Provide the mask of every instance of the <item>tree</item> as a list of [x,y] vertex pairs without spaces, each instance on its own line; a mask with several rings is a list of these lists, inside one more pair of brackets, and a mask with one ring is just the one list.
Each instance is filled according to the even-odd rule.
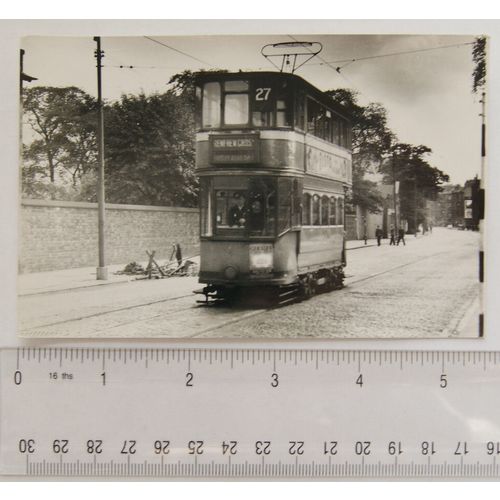
[[384,199],[377,188],[377,183],[366,178],[367,174],[378,172],[395,139],[395,135],[390,130],[387,125],[387,112],[381,104],[371,103],[366,106],[362,106],[357,103],[357,93],[348,89],[337,89],[326,92],[335,102],[343,106],[349,114],[352,124],[352,158],[353,178],[352,203],[372,212],[379,212]]
[[425,222],[425,208],[426,200],[435,200],[438,192],[442,191],[442,185],[449,180],[449,176],[437,168],[430,165],[426,158],[433,150],[423,145],[416,146],[403,143],[397,143],[391,149],[392,153],[383,164],[381,170],[384,175],[384,182],[388,184],[399,182],[400,216],[408,221],[409,227],[409,232],[415,231],[419,224]]
[[194,170],[194,120],[193,109],[189,99],[171,89],[162,94],[146,95],[123,95],[121,100],[105,108],[106,197],[109,202],[154,205],[165,205],[196,206],[198,185]]
[[[23,158],[24,162],[22,170],[23,192],[28,196],[68,198],[75,194],[82,177],[96,167],[96,149],[95,145],[96,135],[96,104],[94,99],[82,90],[75,87],[33,87],[26,90],[23,97],[23,110],[26,123],[30,126],[32,139],[23,149]],[[73,190],[68,193],[68,187]]]
[[473,92],[475,93],[479,90],[483,89],[485,84],[486,78],[486,47],[487,41],[486,37],[482,36],[476,38],[473,45],[472,55],[474,64],[473,75]]

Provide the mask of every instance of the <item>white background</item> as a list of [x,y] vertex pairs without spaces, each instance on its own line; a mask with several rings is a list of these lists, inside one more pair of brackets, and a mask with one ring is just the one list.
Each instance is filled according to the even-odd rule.
[[[484,340],[368,341],[335,341],[312,344],[317,348],[441,349],[490,350],[500,349],[500,336],[496,328],[500,321],[498,285],[500,276],[500,228],[497,216],[500,212],[500,178],[498,159],[500,155],[499,95],[500,81],[500,23],[488,21],[432,21],[362,21],[314,23],[301,21],[281,23],[257,21],[250,24],[209,22],[187,23],[144,22],[116,23],[102,21],[62,23],[58,21],[40,23],[23,21],[18,23],[4,22],[0,24],[0,60],[2,64],[0,117],[0,346],[21,345],[16,336],[15,312],[16,304],[18,184],[17,156],[18,152],[17,108],[19,40],[22,36],[38,34],[103,34],[152,35],[182,33],[276,33],[280,32],[395,33],[483,33],[491,35],[490,46],[488,112],[488,150],[489,176],[487,185],[486,264],[487,281],[485,293],[486,335]],[[391,498],[421,498],[425,495],[452,494],[454,498],[483,496],[488,485],[446,485],[446,492],[443,485],[404,485],[343,484],[333,492],[321,484],[246,484],[244,488],[237,484],[206,484],[188,485],[176,483],[167,491],[178,499],[201,497],[206,498],[294,498],[331,498],[333,493],[340,493],[343,499],[359,498],[363,496]],[[305,17],[312,14],[316,17],[353,17],[360,12],[367,17],[409,17],[412,10],[425,4],[432,16],[459,15],[457,2],[439,7],[435,1],[409,5],[400,1],[383,10],[379,2],[373,2],[369,8],[357,2],[348,3],[349,12],[338,2],[331,2],[330,12],[325,12],[326,1],[321,11],[301,8],[291,13],[288,7],[276,6],[273,13],[275,17]],[[142,484],[138,487],[130,484],[112,485],[102,483],[98,485],[73,485],[29,484],[21,491],[26,497],[47,498],[108,498],[137,498],[138,494],[152,498],[165,496],[166,491],[157,484]],[[169,1],[161,2],[159,10],[145,12],[148,17],[166,16],[185,17],[190,11],[206,18],[214,10],[211,2],[186,2],[182,13],[173,9]],[[48,12],[46,2],[38,2],[35,7],[25,0],[22,4],[23,13],[15,12],[13,17],[62,15],[58,11]],[[126,13],[110,5],[107,12],[102,12],[103,2],[92,2],[92,13],[85,12],[84,17],[99,16],[117,17]],[[258,13],[252,12],[249,17],[270,16],[270,2],[260,2]],[[480,8],[480,2],[473,2],[465,16],[478,15],[483,18],[487,13]],[[21,498],[19,485],[12,485],[3,498]],[[240,17],[241,13],[232,10],[229,17]],[[140,343],[113,342],[114,346]],[[71,17],[76,15],[66,11],[62,16]],[[416,17],[426,17],[420,10]],[[220,10],[214,16],[222,17]],[[135,11],[143,6],[142,1]],[[289,342],[291,348],[297,344]],[[308,343],[300,342],[305,348]]]

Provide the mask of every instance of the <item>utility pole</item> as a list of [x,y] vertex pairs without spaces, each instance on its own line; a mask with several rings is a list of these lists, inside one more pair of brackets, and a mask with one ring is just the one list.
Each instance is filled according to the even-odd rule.
[[20,48],[20,68],[19,91],[19,159],[21,167],[23,164],[23,90],[24,82],[32,82],[38,79],[24,73],[24,60],[25,50]]
[[108,280],[108,270],[106,265],[105,252],[105,196],[104,173],[104,118],[102,96],[102,58],[105,54],[101,49],[101,37],[97,36],[93,38],[97,45],[95,52],[95,56],[97,60],[97,77],[98,99],[98,123],[97,131],[98,147],[98,184],[97,188],[98,210],[98,236],[99,258],[99,264],[96,271],[97,280]]
[[417,179],[416,172],[414,172],[414,229],[415,227],[414,235],[416,238],[418,233],[417,228],[418,223],[417,202]]
[[397,153],[393,152],[392,159],[392,166],[393,188],[393,194],[394,216],[394,220],[395,232],[397,233],[398,229],[399,229],[398,225],[397,208],[397,200],[396,183],[395,166],[396,158],[396,154]]
[[487,96],[483,90],[481,97],[481,103],[482,107],[481,114],[482,119],[481,138],[481,188],[484,188],[485,162],[486,164],[486,122],[485,118],[486,114],[486,105],[485,101]]
[[343,236],[342,259],[342,265],[346,265],[347,262],[346,257],[346,247],[347,233],[347,229],[346,222],[347,224],[346,205],[347,195],[349,189],[347,185],[343,185],[344,196],[342,205],[342,209],[343,231]]
[[[484,235],[485,198],[485,184],[486,156],[486,94],[484,90],[481,95],[481,166],[479,192],[479,228],[481,235]],[[480,274],[479,279],[481,284],[484,279],[484,257],[483,238],[480,238]]]

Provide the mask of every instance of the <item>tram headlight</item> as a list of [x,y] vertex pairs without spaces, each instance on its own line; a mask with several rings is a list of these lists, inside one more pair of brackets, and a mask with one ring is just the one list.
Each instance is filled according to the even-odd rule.
[[235,279],[238,273],[237,269],[235,267],[231,266],[227,266],[224,270],[224,275],[227,279],[231,280]]
[[273,267],[273,244],[251,244],[249,247],[249,263],[250,271],[259,272],[271,272]]

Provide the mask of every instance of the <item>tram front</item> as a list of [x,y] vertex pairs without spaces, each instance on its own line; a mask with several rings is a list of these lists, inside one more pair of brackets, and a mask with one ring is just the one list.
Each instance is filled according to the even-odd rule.
[[205,284],[204,293],[227,298],[243,287],[285,286],[297,281],[297,253],[300,230],[300,209],[304,158],[303,141],[297,141],[294,135],[294,104],[295,82],[291,75],[272,73],[200,73],[197,77],[197,103],[196,166],[200,181],[201,259],[199,281]]

